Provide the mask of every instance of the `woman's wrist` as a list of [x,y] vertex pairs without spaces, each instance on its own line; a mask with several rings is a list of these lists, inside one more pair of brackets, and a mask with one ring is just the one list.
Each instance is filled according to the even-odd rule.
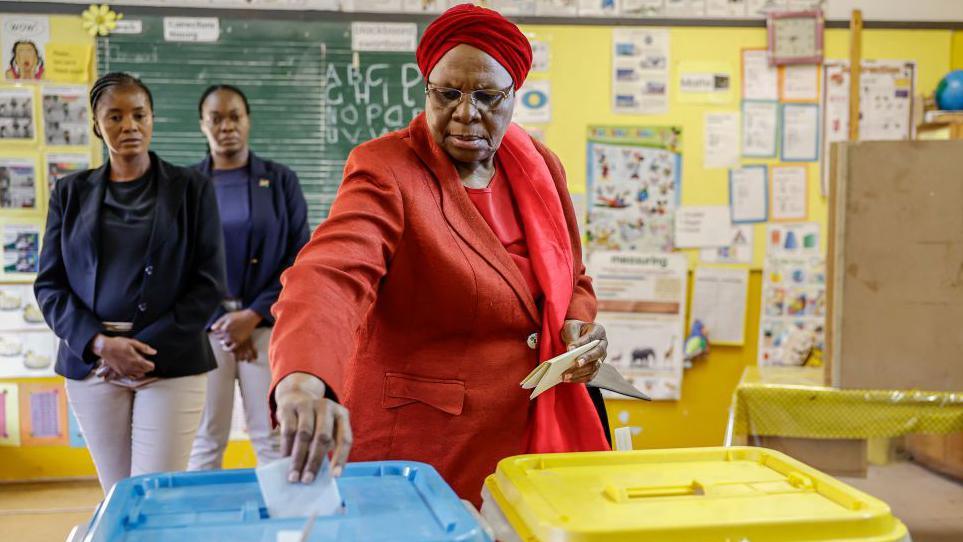
[[255,325],[259,324],[264,318],[257,312],[250,308],[246,308],[241,311],[245,316],[253,321]]
[[99,357],[102,357],[105,344],[108,337],[102,334],[98,333],[92,340],[90,349],[93,354]]
[[308,393],[318,399],[325,397],[326,385],[319,377],[308,373],[298,372],[294,372],[281,379],[276,386],[275,393],[287,393],[295,391]]

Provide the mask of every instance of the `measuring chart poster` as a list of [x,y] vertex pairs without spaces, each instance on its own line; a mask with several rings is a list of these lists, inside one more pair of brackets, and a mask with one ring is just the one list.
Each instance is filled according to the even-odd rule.
[[[632,384],[655,400],[678,400],[681,394],[688,257],[681,254],[600,251],[590,254],[587,267],[593,279],[600,310],[595,320],[605,327],[608,343],[606,363],[610,363]],[[618,395],[608,395],[612,398],[625,399]]]

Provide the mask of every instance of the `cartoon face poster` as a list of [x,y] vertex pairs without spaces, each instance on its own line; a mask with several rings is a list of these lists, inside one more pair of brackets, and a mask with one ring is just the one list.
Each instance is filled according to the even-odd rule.
[[0,18],[0,50],[4,75],[4,79],[26,81],[44,79],[44,60],[45,45],[49,41],[50,31],[49,18],[42,16],[5,16]]
[[674,217],[680,194],[681,164],[681,129],[673,127],[590,127],[588,138],[587,194],[589,199],[587,227],[588,250],[667,252],[674,249]]

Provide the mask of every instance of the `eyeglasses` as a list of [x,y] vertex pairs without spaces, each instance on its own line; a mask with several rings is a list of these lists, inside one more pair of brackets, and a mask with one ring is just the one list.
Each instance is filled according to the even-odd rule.
[[459,104],[464,96],[468,95],[472,105],[481,110],[491,111],[497,109],[509,96],[514,87],[513,85],[500,90],[496,89],[482,89],[466,92],[453,88],[436,86],[428,83],[425,91],[428,96],[434,100],[437,105],[446,108]]

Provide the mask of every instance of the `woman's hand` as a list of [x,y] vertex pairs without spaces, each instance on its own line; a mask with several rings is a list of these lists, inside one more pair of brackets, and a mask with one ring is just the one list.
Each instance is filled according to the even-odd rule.
[[232,352],[236,345],[249,341],[255,329],[262,319],[261,315],[250,309],[243,309],[243,310],[228,312],[223,315],[211,326],[211,330],[215,337],[219,339],[223,347]]
[[573,383],[587,383],[594,378],[601,366],[607,354],[607,341],[604,327],[596,323],[589,323],[578,320],[566,320],[561,331],[561,338],[566,344],[569,351],[597,339],[601,342],[579,357],[575,365],[563,374],[563,381]]
[[258,353],[252,341],[250,339],[241,343],[237,344],[230,350],[233,354],[237,362],[253,362],[257,360]]
[[92,342],[91,351],[102,359],[108,370],[107,374],[134,379],[140,379],[155,368],[154,363],[146,359],[143,355],[153,355],[158,352],[150,346],[134,339],[123,337],[109,337],[99,333]]
[[333,476],[339,476],[347,460],[352,444],[352,433],[347,409],[335,402],[324,397],[326,386],[321,379],[306,373],[292,373],[279,382],[274,392],[277,407],[276,414],[280,424],[282,456],[293,456],[288,481],[309,484],[314,480],[322,464],[323,459],[328,453],[332,453],[331,472]]

